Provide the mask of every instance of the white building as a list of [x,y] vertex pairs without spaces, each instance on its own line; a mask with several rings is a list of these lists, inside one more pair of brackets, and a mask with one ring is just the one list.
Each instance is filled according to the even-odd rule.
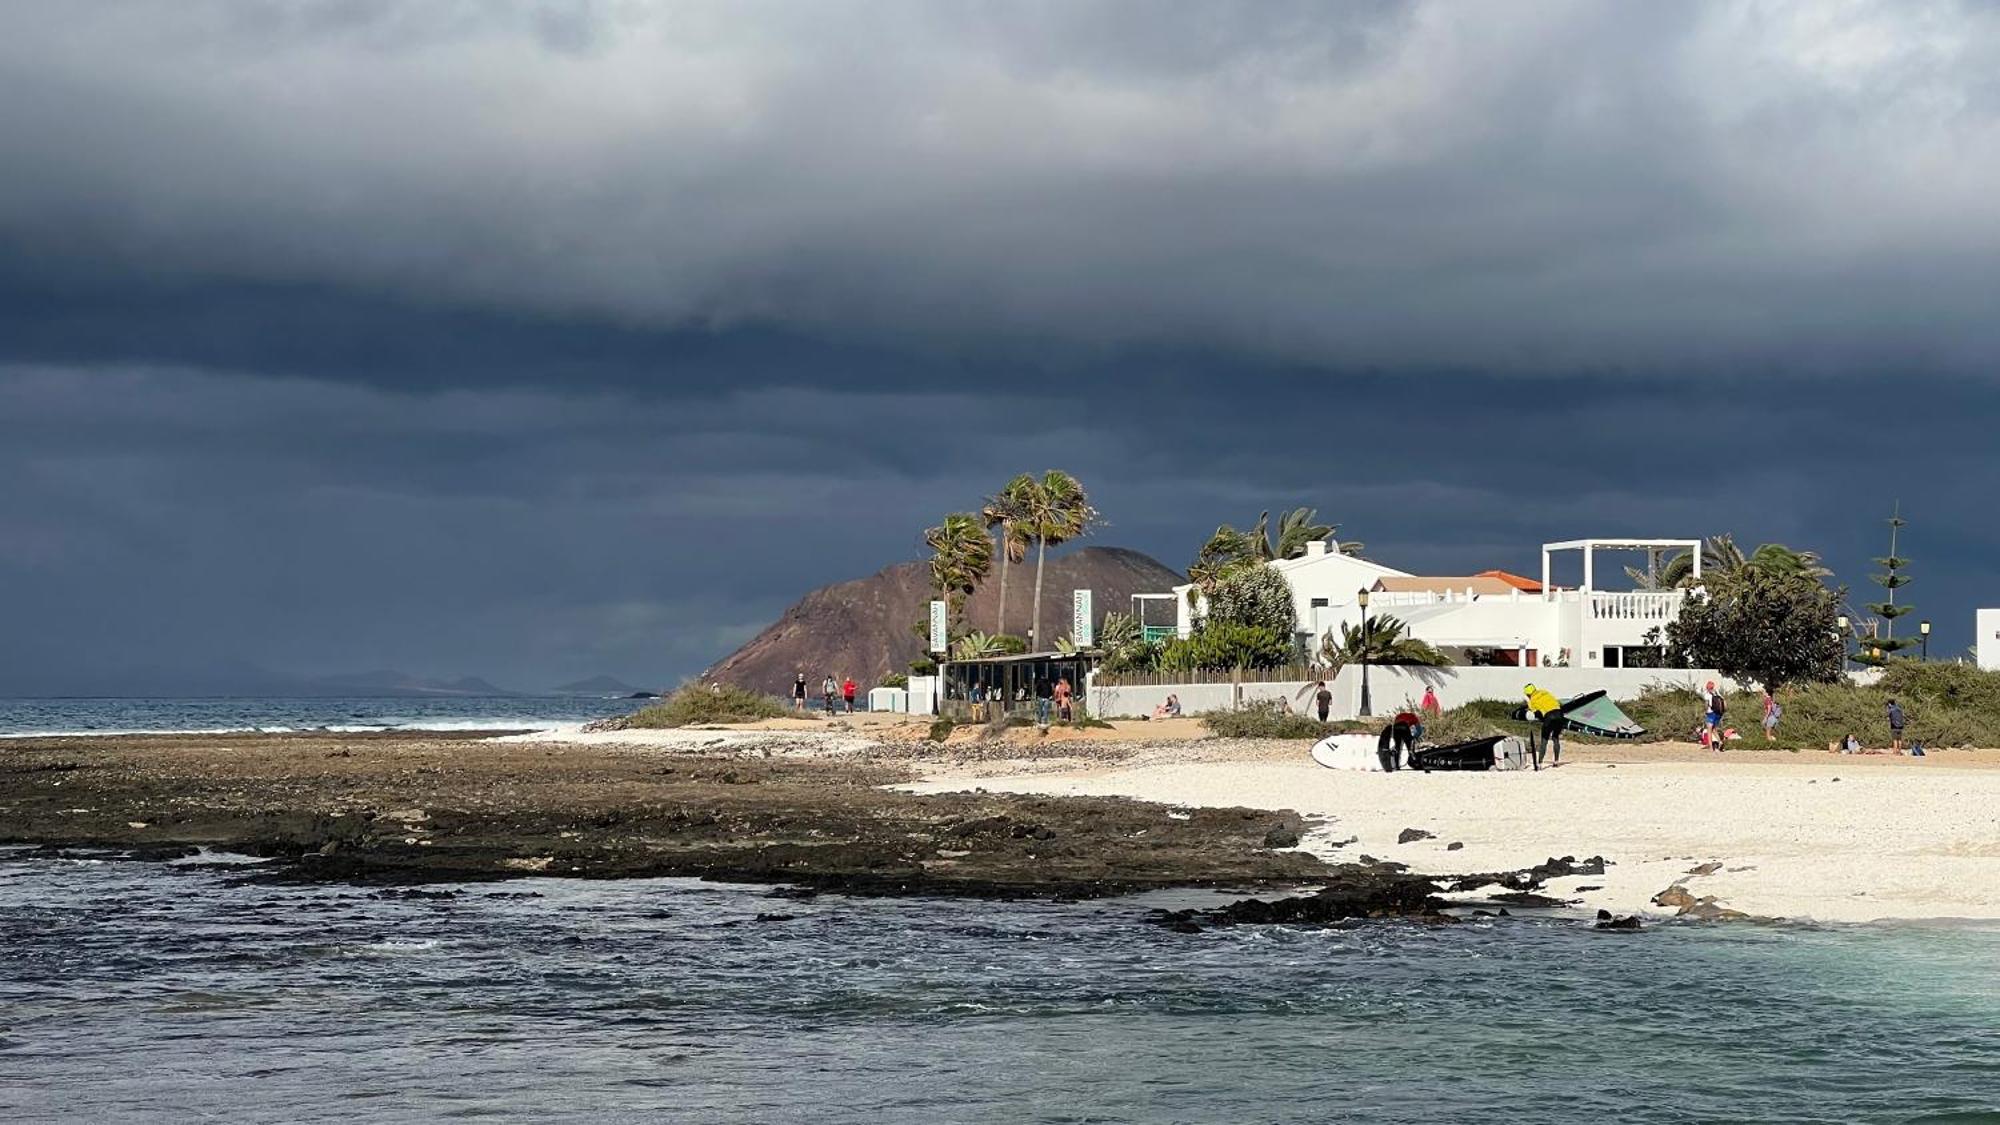
[[1976,662],[1981,669],[2000,670],[2000,609],[1978,609],[1976,613],[1975,623],[1976,635]]
[[[1646,647],[1646,634],[1676,618],[1686,591],[1602,590],[1597,583],[1596,556],[1599,551],[1689,551],[1694,561],[1694,577],[1700,576],[1700,542],[1692,539],[1585,539],[1543,544],[1541,582],[1493,571],[1465,577],[1423,577],[1329,550],[1326,542],[1311,544],[1305,556],[1269,563],[1291,586],[1301,642],[1312,652],[1329,633],[1361,622],[1360,591],[1369,591],[1367,614],[1390,613],[1408,625],[1410,635],[1445,651],[1457,663],[1529,666],[1626,667],[1629,649]],[[1573,589],[1552,584],[1552,559],[1557,553],[1580,552],[1583,582]],[[1189,604],[1190,584],[1174,589],[1179,634],[1188,636],[1205,603]]]

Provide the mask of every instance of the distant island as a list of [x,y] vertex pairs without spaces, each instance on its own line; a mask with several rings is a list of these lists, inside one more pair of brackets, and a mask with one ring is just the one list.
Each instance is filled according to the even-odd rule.
[[630,697],[643,690],[614,677],[606,675],[599,675],[565,684],[553,689],[552,694],[581,695],[600,695]]

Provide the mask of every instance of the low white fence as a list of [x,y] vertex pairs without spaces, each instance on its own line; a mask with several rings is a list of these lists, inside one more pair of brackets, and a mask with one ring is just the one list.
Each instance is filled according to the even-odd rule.
[[[1433,668],[1371,666],[1368,674],[1372,713],[1382,715],[1420,701],[1427,687],[1435,691],[1445,709],[1479,699],[1521,700],[1525,684],[1533,683],[1564,699],[1602,688],[1615,700],[1633,699],[1652,686],[1699,688],[1713,680],[1727,696],[1741,695],[1748,689],[1714,671],[1697,669],[1453,667]],[[1308,688],[1311,680],[1230,684],[1166,684],[1099,686],[1093,683],[1087,692],[1090,713],[1103,718],[1149,717],[1171,694],[1178,697],[1183,714],[1197,715],[1266,700],[1284,699],[1303,712],[1310,703]],[[1359,716],[1361,668],[1350,665],[1328,683],[1334,697],[1330,718],[1349,719]]]

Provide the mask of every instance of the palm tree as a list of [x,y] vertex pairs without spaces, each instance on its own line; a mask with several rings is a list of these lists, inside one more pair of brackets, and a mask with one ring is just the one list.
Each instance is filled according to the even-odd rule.
[[1033,612],[1030,637],[1031,645],[1038,648],[1045,642],[1040,627],[1044,565],[1047,548],[1086,535],[1098,521],[1097,513],[1091,506],[1081,483],[1065,471],[1050,469],[1040,479],[1028,478],[1033,484],[1023,494],[1022,531],[1037,549]]
[[1338,525],[1316,523],[1317,509],[1303,506],[1281,513],[1275,532],[1270,525],[1270,511],[1262,512],[1251,530],[1239,530],[1228,524],[1220,525],[1203,547],[1189,570],[1190,580],[1205,587],[1226,570],[1241,563],[1274,561],[1303,557],[1312,542],[1332,540],[1334,549],[1345,555],[1358,555],[1366,546],[1360,542],[1336,540]]
[[1408,626],[1393,614],[1379,614],[1367,618],[1365,637],[1361,625],[1343,625],[1338,642],[1331,631],[1324,636],[1318,656],[1335,674],[1349,662],[1360,662],[1365,651],[1368,664],[1378,665],[1441,666],[1449,663],[1448,658],[1431,644],[1408,636]]
[[955,660],[968,660],[998,655],[1005,651],[1005,647],[997,636],[993,636],[974,630],[961,637],[953,643],[951,651]]
[[[1701,546],[1703,576],[1724,579],[1751,570],[1771,575],[1806,577],[1818,580],[1831,576],[1832,572],[1821,564],[1818,552],[1795,550],[1779,543],[1762,544],[1747,557],[1729,533],[1712,536]],[[1685,551],[1668,558],[1664,565],[1645,571],[1632,567],[1624,568],[1640,589],[1665,590],[1687,587],[1694,584],[1692,557]]]
[[998,493],[987,500],[980,513],[987,530],[999,532],[996,536],[1000,561],[1000,582],[995,634],[1004,634],[1009,566],[1024,560],[1028,541],[1023,525],[1028,495],[1035,486],[1035,479],[1029,474],[1019,474]]
[[925,530],[924,541],[933,551],[930,567],[932,585],[947,601],[951,617],[960,624],[965,600],[990,572],[993,543],[986,537],[980,517],[969,513],[951,513],[937,526]]

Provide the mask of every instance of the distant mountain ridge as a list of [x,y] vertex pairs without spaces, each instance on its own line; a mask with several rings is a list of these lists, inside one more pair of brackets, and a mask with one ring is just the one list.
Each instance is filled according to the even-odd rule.
[[556,694],[599,695],[613,695],[628,696],[641,689],[609,675],[598,675],[559,686],[552,691]]
[[448,680],[419,677],[396,671],[382,670],[360,673],[342,674],[314,677],[304,681],[307,686],[330,690],[340,694],[371,695],[437,695],[498,696],[520,694],[499,687],[478,676],[464,676]]
[[[865,687],[875,685],[885,673],[906,671],[909,662],[923,654],[924,643],[912,629],[933,596],[926,562],[897,563],[869,577],[830,585],[810,592],[785,611],[778,620],[705,672],[704,677],[781,695],[788,693],[796,672],[803,671],[815,689],[823,676],[852,676]],[[1166,592],[1186,578],[1144,553],[1117,547],[1086,547],[1049,558],[1045,567],[1041,616],[1046,648],[1069,632],[1073,590],[1092,589],[1094,614],[1099,624],[1107,612],[1131,612],[1131,594]],[[1009,568],[1006,632],[1026,636],[1032,613],[1034,570],[1032,561]],[[967,616],[971,628],[995,633],[1000,580],[997,568],[968,601]]]

